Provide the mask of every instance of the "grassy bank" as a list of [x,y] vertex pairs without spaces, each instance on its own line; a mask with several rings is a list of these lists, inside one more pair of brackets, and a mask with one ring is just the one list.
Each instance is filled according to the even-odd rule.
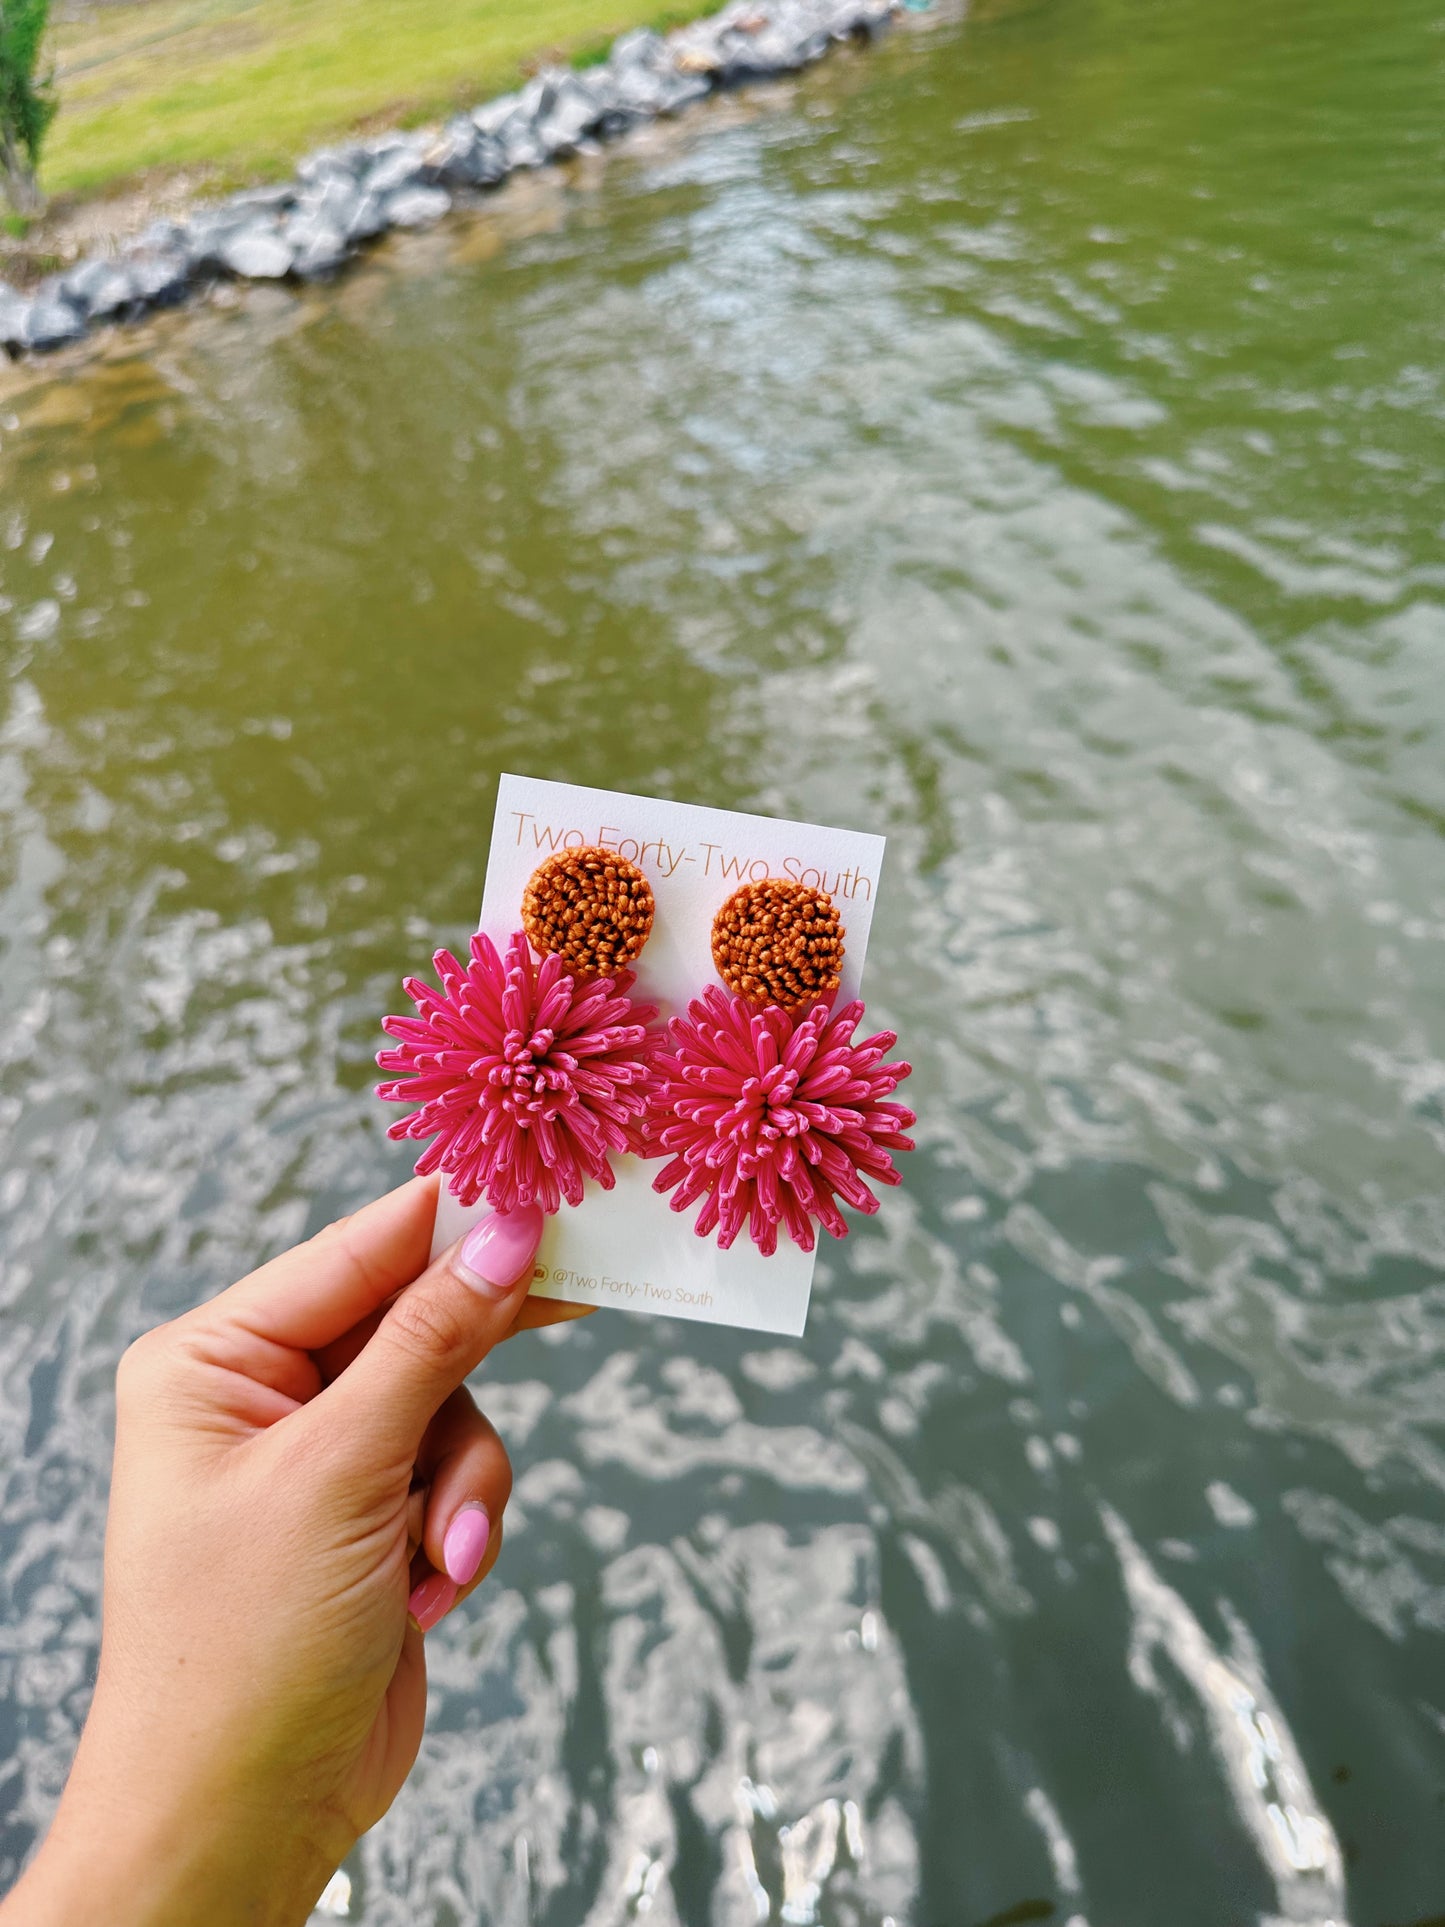
[[222,186],[282,174],[305,149],[359,127],[427,119],[509,87],[543,55],[575,60],[603,51],[617,31],[643,23],[668,26],[711,10],[718,0],[660,8],[655,0],[364,0],[129,0],[128,4],[95,5],[56,25],[53,38],[62,107],[51,134],[42,180],[51,195],[94,193],[156,170],[213,173]]

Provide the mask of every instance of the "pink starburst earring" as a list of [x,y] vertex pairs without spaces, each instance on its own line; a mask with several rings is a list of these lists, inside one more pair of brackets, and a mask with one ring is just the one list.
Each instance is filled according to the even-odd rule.
[[890,1097],[911,1066],[881,1061],[898,1040],[892,1031],[853,1041],[865,1007],[857,1000],[833,1012],[844,953],[844,930],[838,909],[826,892],[776,878],[743,886],[725,901],[712,926],[712,957],[726,991],[711,984],[667,1028],[650,1094],[649,1151],[671,1159],[653,1182],[679,1212],[702,1200],[694,1230],[727,1250],[745,1227],[763,1255],[776,1252],[780,1224],[804,1253],[815,1248],[815,1222],[837,1238],[848,1234],[838,1201],[873,1214],[879,1202],[867,1183],[898,1184],[892,1153],[912,1149],[913,1113]]
[[380,1051],[376,1063],[393,1077],[376,1088],[385,1101],[420,1106],[388,1129],[394,1139],[432,1140],[414,1166],[419,1175],[441,1170],[463,1206],[485,1201],[504,1213],[534,1202],[549,1213],[581,1202],[585,1179],[613,1188],[612,1153],[642,1150],[655,1042],[647,1030],[657,1010],[632,998],[631,968],[651,932],[655,909],[651,887],[640,868],[603,847],[560,851],[533,873],[523,897],[522,928],[511,936],[504,958],[484,933],[473,935],[466,965],[444,948],[433,957],[441,991],[412,976],[403,983],[418,1015],[382,1020],[396,1047]]

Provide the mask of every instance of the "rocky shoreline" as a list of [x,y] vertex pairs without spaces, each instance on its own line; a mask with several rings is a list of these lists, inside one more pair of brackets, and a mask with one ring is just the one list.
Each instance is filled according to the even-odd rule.
[[520,90],[453,117],[445,126],[326,148],[307,156],[287,183],[244,191],[181,220],[160,220],[112,251],[91,255],[24,295],[0,281],[0,345],[13,356],[50,351],[80,340],[96,327],[130,322],[203,293],[220,281],[310,281],[336,275],[365,247],[390,230],[429,226],[452,209],[497,187],[510,175],[582,152],[643,122],[675,114],[715,91],[794,73],[822,58],[834,43],[882,31],[902,0],[733,0],[722,12],[667,35],[641,28],[618,38],[606,63],[584,70],[546,67]]

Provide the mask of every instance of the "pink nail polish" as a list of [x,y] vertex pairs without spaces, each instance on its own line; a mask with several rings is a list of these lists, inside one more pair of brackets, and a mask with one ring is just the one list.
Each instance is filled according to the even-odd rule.
[[412,1592],[408,1601],[408,1611],[423,1633],[429,1632],[442,1618],[455,1602],[458,1592],[457,1584],[444,1574],[432,1573],[420,1582]]
[[479,1503],[469,1503],[461,1508],[448,1526],[443,1543],[443,1560],[446,1572],[458,1587],[468,1585],[479,1570],[490,1537],[490,1520],[486,1511]]
[[452,1263],[459,1277],[482,1295],[496,1298],[506,1295],[525,1275],[530,1276],[546,1218],[540,1207],[534,1202],[509,1213],[491,1212],[466,1234]]

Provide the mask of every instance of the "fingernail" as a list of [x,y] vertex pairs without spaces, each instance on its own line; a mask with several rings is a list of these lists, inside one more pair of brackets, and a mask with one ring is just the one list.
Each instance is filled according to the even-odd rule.
[[443,1561],[446,1572],[458,1588],[469,1584],[479,1570],[490,1537],[490,1520],[485,1508],[478,1503],[468,1503],[459,1510],[448,1527],[443,1540]]
[[510,1291],[533,1266],[546,1218],[535,1202],[508,1213],[492,1212],[466,1234],[452,1263],[461,1280],[485,1296],[500,1297]]
[[408,1611],[423,1633],[430,1631],[454,1604],[458,1594],[458,1585],[444,1574],[432,1574],[427,1576],[412,1592],[408,1601]]

